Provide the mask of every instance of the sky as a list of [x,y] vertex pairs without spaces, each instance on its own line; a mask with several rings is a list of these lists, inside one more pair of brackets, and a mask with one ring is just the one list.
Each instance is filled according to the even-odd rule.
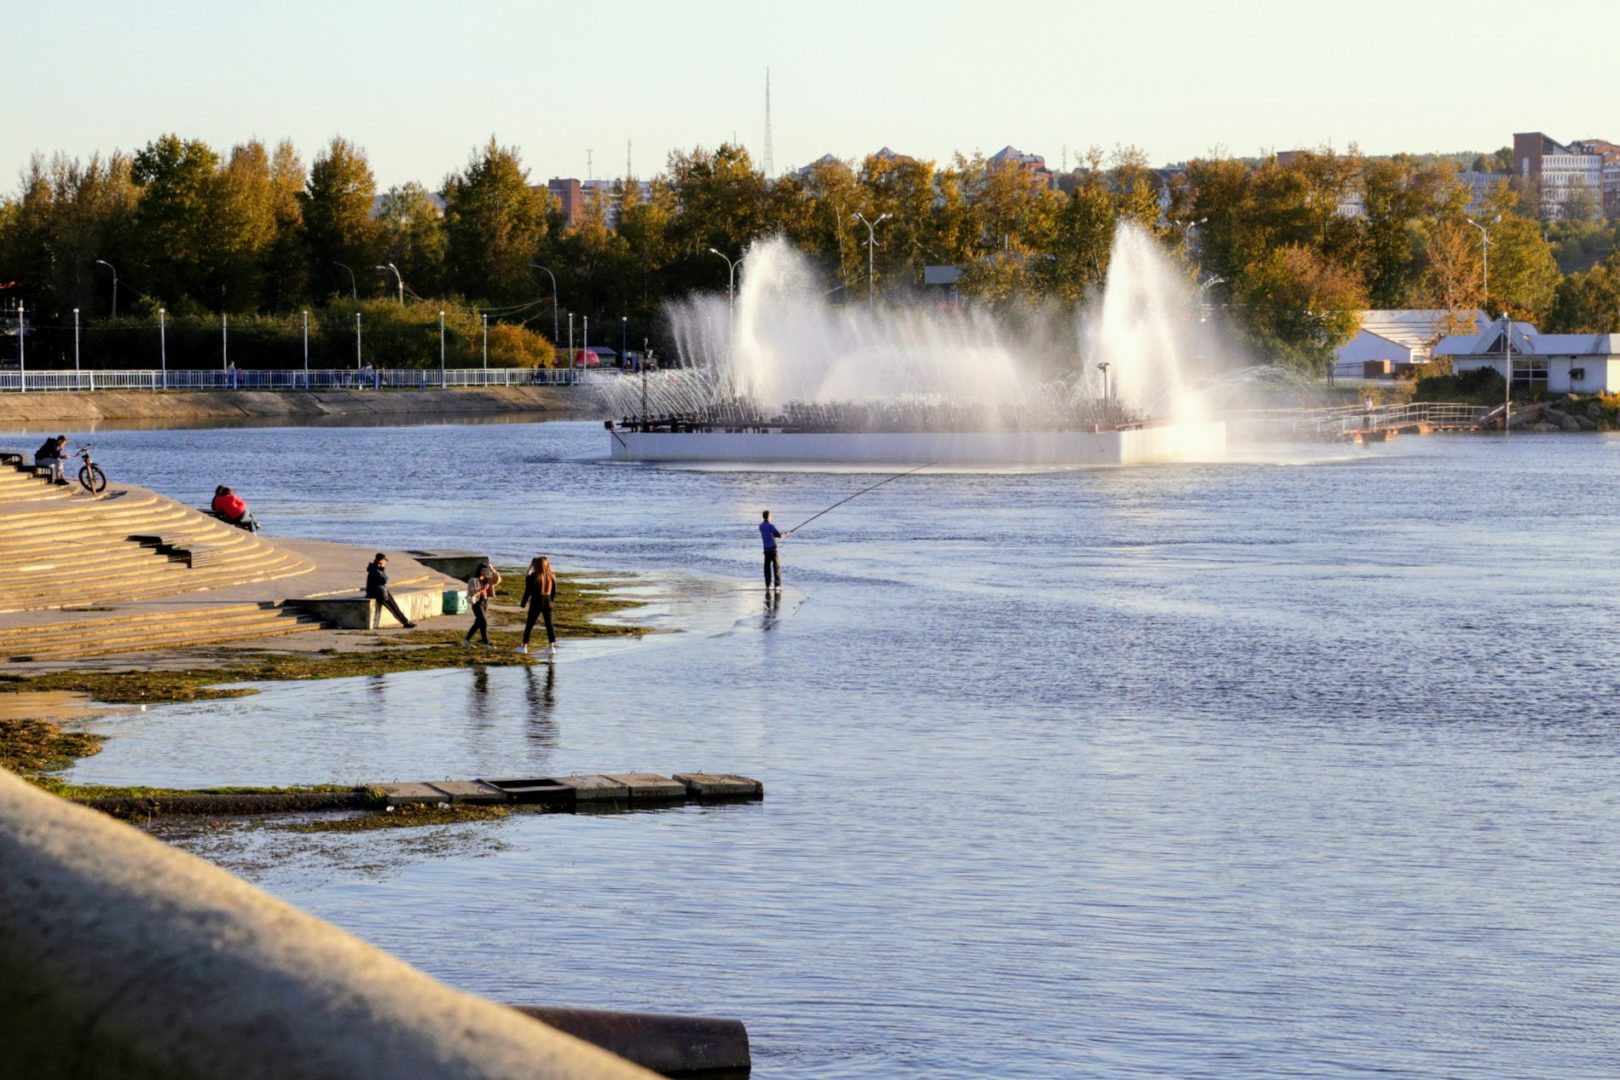
[[1089,147],[1139,146],[1158,164],[1220,151],[1240,156],[1299,147],[1359,145],[1364,152],[1494,150],[1518,131],[1542,130],[1560,140],[1620,137],[1620,96],[1590,47],[1620,28],[1611,0],[1512,1],[1360,0],[1356,4],[1250,0],[1240,3],[905,0],[816,0],[812,3],[724,0],[447,4],[288,0],[274,4],[176,2],[43,4],[0,0],[6,31],[7,118],[0,125],[0,190],[11,190],[31,153],[133,151],[166,131],[205,140],[220,151],[248,139],[292,139],[307,161],[335,134],[365,147],[381,188],[415,179],[435,189],[490,137],[519,148],[535,182],[558,176],[617,178],[630,166],[642,178],[663,170],[670,150],[738,140],[760,161],[764,147],[766,67],[771,72],[774,161],[778,173],[829,153],[855,159],[881,147],[936,160],[1010,145],[1070,165]]

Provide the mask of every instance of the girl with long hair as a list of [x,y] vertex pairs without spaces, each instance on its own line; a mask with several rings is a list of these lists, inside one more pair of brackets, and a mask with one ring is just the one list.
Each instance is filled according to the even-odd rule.
[[553,602],[556,586],[556,580],[548,556],[538,556],[532,560],[525,577],[525,583],[520,606],[526,607],[527,611],[522,643],[516,650],[520,653],[527,653],[532,632],[537,620],[543,618],[548,641],[546,659],[554,660],[556,656],[556,638],[553,625]]

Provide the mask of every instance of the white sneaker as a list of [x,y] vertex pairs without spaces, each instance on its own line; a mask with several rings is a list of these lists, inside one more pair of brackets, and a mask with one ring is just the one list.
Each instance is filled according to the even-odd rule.
[[548,646],[547,655],[547,660],[555,660],[557,653],[555,644]]
[[521,645],[516,647],[515,652],[519,654],[528,654],[528,649],[526,645]]

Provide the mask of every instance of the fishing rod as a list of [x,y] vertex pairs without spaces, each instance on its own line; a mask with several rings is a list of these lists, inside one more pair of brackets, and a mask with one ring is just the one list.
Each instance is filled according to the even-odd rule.
[[842,499],[814,515],[788,532],[795,533],[820,517],[862,495],[901,478],[908,476],[939,463],[937,460],[888,477],[878,482],[860,490]]

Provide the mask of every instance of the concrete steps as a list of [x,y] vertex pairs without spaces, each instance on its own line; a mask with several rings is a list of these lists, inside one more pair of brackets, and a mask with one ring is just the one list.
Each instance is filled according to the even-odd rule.
[[74,487],[56,487],[15,467],[0,467],[0,614],[125,603],[284,579],[313,571],[315,564],[301,555],[142,488],[116,489],[96,498]]
[[181,609],[112,616],[98,619],[66,619],[38,625],[0,629],[0,656],[12,662],[72,659],[117,653],[152,651],[282,636],[321,629],[321,622],[276,605],[248,603],[187,606]]

